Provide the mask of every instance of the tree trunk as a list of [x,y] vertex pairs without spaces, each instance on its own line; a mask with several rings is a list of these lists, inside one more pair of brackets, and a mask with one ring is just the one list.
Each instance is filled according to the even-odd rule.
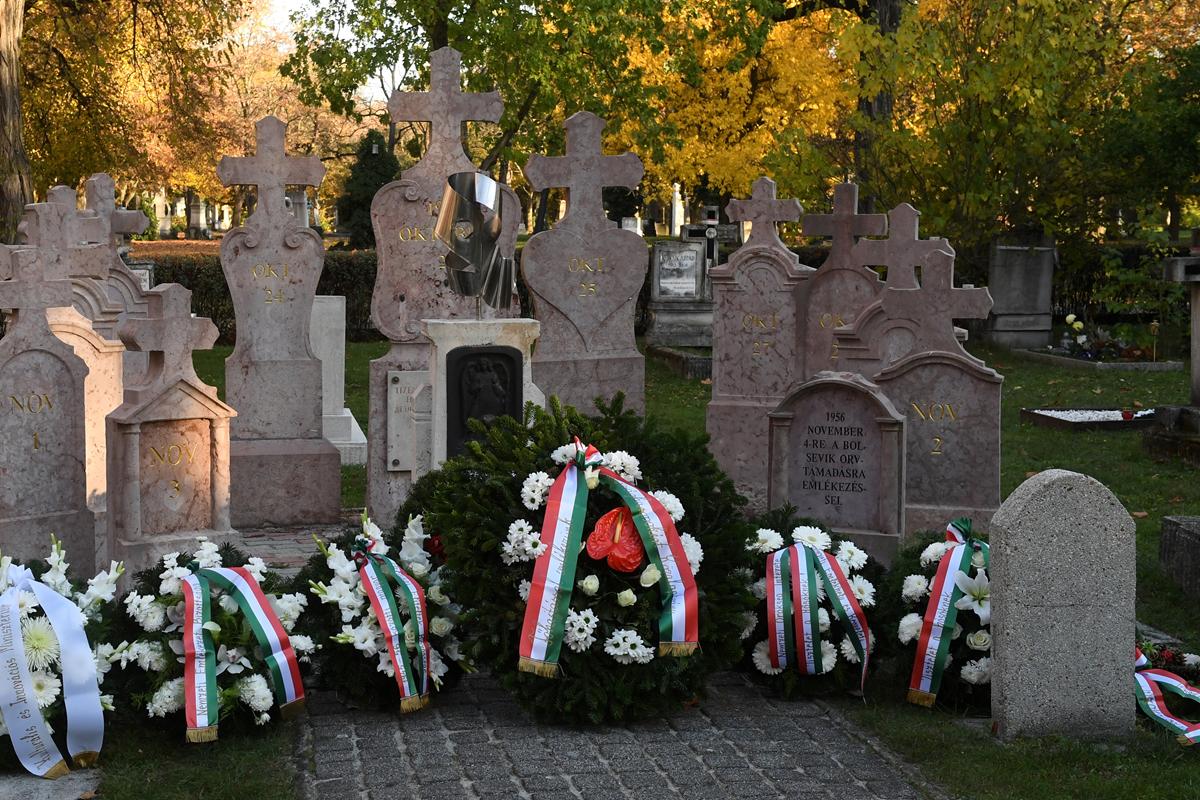
[[1181,214],[1182,212],[1180,200],[1176,194],[1172,193],[1168,195],[1165,205],[1168,213],[1167,229],[1169,241],[1173,243],[1178,243],[1179,239],[1181,224]]
[[[860,185],[866,185],[867,191],[860,196],[860,206],[863,213],[874,213],[878,198],[872,180],[871,152],[874,145],[874,137],[871,131],[860,131],[855,132],[854,143],[854,156],[856,180]],[[873,98],[861,98],[858,105],[859,111],[873,124],[890,121],[893,112],[894,97],[887,91],[878,94]],[[886,36],[895,34],[899,26],[902,8],[900,0],[874,0],[875,21],[881,33]]]
[[0,243],[15,243],[18,224],[23,213],[24,205],[32,200],[32,187],[29,161],[23,143],[20,85],[21,79],[20,56],[20,41],[23,30],[24,0],[0,0]]
[[542,189],[539,194],[539,199],[534,229],[532,233],[537,233],[548,229],[547,216],[549,196],[549,189]]

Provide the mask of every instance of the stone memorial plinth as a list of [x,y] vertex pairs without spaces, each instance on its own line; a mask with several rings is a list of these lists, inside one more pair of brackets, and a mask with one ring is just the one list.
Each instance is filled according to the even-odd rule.
[[876,385],[855,373],[821,372],[794,390],[769,414],[769,443],[768,507],[774,508],[791,503],[799,516],[814,518],[863,547],[870,554],[888,564],[900,543],[904,528],[905,419]]
[[342,464],[365,464],[367,459],[367,439],[361,427],[349,408],[345,407],[345,298],[340,296],[318,296],[314,298],[310,327],[311,348],[322,364],[322,428],[324,437],[338,449]]
[[1200,517],[1190,516],[1165,516],[1162,521],[1162,525],[1158,560],[1160,568],[1191,598],[1200,600]]
[[636,188],[644,172],[637,155],[604,156],[600,145],[605,121],[590,112],[578,112],[566,120],[566,155],[560,157],[530,156],[524,172],[534,190],[567,188],[567,213],[554,228],[533,235],[522,251],[521,270],[533,300],[534,315],[542,325],[533,365],[533,379],[545,392],[586,413],[593,413],[595,400],[624,392],[626,408],[644,412],[644,359],[634,343],[634,316],[636,301],[647,272],[647,249],[640,235],[620,229],[604,214],[602,188],[613,186]]
[[1053,273],[1058,260],[1054,238],[1039,233],[1020,239],[993,242],[989,258],[988,285],[995,302],[987,327],[986,336],[989,341],[1010,348],[1042,348],[1051,343],[1052,323],[1051,303],[1052,299]]
[[145,383],[125,389],[124,403],[109,416],[107,426],[109,461],[108,484],[114,489],[109,504],[109,535],[114,558],[123,558],[130,574],[153,564],[166,552],[193,550],[197,536],[203,536],[219,544],[241,544],[241,536],[232,528],[230,512],[230,419],[237,416],[233,408],[218,399],[216,389],[201,382],[192,365],[192,350],[210,348],[217,338],[217,329],[209,319],[191,317],[191,292],[177,284],[164,284],[149,292],[147,318],[126,320],[117,330],[127,347],[149,354]]
[[665,241],[654,243],[651,256],[651,298],[647,308],[649,318],[645,335],[646,341],[651,344],[673,346],[711,347],[713,342],[714,310],[706,266],[704,244],[696,242]]
[[[531,353],[539,334],[540,322],[529,319],[503,319],[483,321],[457,320],[424,320],[423,325],[427,336],[432,343],[430,410],[430,469],[437,469],[447,458],[461,453],[466,441],[476,437],[469,431],[468,420],[477,419],[486,423],[504,414],[522,420],[525,402],[545,406],[545,396],[532,380]],[[404,447],[401,439],[396,445]]]
[[991,522],[992,727],[1001,738],[1056,735],[1092,739],[1130,736],[1134,731],[1135,705],[1131,696],[1133,645],[1136,640],[1135,619],[1136,559],[1134,522],[1117,498],[1099,482],[1087,476],[1062,470],[1046,470],[1027,480],[1006,499]]
[[706,428],[711,439],[710,450],[756,512],[765,511],[768,467],[768,414],[776,408],[801,375],[802,350],[797,347],[799,322],[796,313],[797,286],[815,272],[786,247],[775,230],[777,221],[798,221],[802,210],[798,200],[777,200],[774,181],[764,177],[755,181],[752,198],[730,202],[727,212],[731,219],[751,221],[750,239],[725,263],[710,271],[715,304],[712,376],[712,399],[707,407]]
[[309,345],[313,299],[323,266],[324,246],[319,234],[299,222],[285,207],[285,188],[290,185],[318,186],[325,170],[316,157],[291,157],[285,153],[285,124],[273,116],[257,122],[257,155],[241,158],[223,157],[216,172],[224,185],[256,185],[259,201],[244,226],[228,233],[221,243],[221,263],[235,308],[237,337],[235,349],[226,362],[226,398],[239,413],[233,421],[230,445],[233,525],[241,527],[335,522],[340,518],[341,458],[337,448],[324,439],[322,420],[322,364]]
[[47,310],[71,307],[71,288],[59,255],[40,248],[0,247],[0,260],[9,279],[0,282],[0,308],[11,310],[0,346],[0,512],[0,552],[22,561],[44,557],[52,533],[63,542],[81,575],[93,571],[98,548],[94,517],[87,500],[87,460],[85,399],[88,368],[68,344],[56,337],[48,327]]
[[[420,325],[423,319],[475,319],[477,302],[451,292],[445,261],[448,248],[433,233],[448,176],[476,169],[462,148],[463,126],[466,121],[498,122],[504,109],[498,93],[473,94],[461,91],[461,53],[446,47],[431,54],[430,89],[426,92],[395,92],[388,101],[389,114],[394,123],[422,122],[430,125],[427,149],[418,163],[378,191],[372,203],[371,216],[377,244],[378,268],[372,299],[372,322],[392,342],[388,354],[370,363],[369,386],[367,504],[372,518],[391,520],[407,496],[412,483],[428,469],[430,381],[430,345]],[[506,188],[501,215],[512,220],[520,217],[519,200]],[[485,318],[501,316],[485,305],[480,311]],[[403,439],[402,455],[393,443]],[[513,256],[511,249],[501,255]]]

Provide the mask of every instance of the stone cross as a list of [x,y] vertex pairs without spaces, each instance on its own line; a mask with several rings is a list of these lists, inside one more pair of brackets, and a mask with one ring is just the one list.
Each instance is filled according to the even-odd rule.
[[161,388],[181,380],[204,386],[195,373],[192,357],[193,350],[210,349],[216,341],[218,334],[217,328],[209,318],[193,318],[191,311],[191,291],[178,284],[163,284],[147,293],[148,308],[146,319],[127,319],[118,330],[119,336],[128,348],[150,353],[150,362],[145,385]]
[[408,172],[435,169],[441,172],[440,178],[443,182],[446,175],[475,169],[463,150],[462,123],[469,121],[499,122],[503,112],[503,105],[498,92],[480,93],[466,93],[461,90],[461,52],[444,46],[432,54],[430,60],[430,90],[425,92],[393,92],[388,103],[389,114],[393,122],[417,121],[430,123],[429,145],[421,161]]
[[857,214],[858,185],[843,182],[834,188],[834,210],[832,214],[805,214],[802,221],[803,233],[809,236],[827,236],[833,238],[831,258],[836,254],[849,253],[855,242],[855,237],[865,235],[884,235],[887,229],[887,218],[881,214]]
[[25,310],[40,311],[40,318],[45,322],[45,309],[70,307],[73,301],[70,281],[63,279],[48,279],[44,252],[36,248],[16,246],[3,248],[0,252],[7,254],[8,264],[4,270],[11,278],[0,282],[0,308],[17,311],[16,325],[28,316],[19,313]]
[[941,250],[953,253],[948,242],[943,239],[935,238],[922,240],[918,236],[920,212],[908,203],[903,203],[888,212],[888,239],[861,239],[854,246],[854,252],[858,263],[887,265],[887,287],[902,289],[914,289],[918,287],[915,270],[916,266],[923,266],[931,252]]
[[961,348],[955,337],[953,319],[982,319],[987,317],[993,303],[988,289],[969,286],[958,288],[953,286],[954,255],[938,250],[930,253],[923,269],[921,286],[917,288],[896,288],[889,285],[884,291],[882,301],[884,311],[891,317],[912,319],[920,322],[913,351],[959,352]]
[[42,250],[46,259],[44,267],[47,274],[59,278],[76,277],[107,278],[111,264],[107,228],[101,226],[99,218],[90,212],[80,212],[77,207],[77,196],[75,190],[66,186],[56,186],[49,189],[47,202],[27,205],[19,230],[25,242]]
[[619,156],[603,156],[601,146],[601,135],[606,122],[594,114],[585,111],[574,114],[565,121],[566,137],[566,155],[558,157],[531,155],[525,169],[525,175],[534,190],[563,187],[567,189],[567,213],[560,224],[587,226],[599,223],[601,227],[612,227],[616,224],[608,222],[603,207],[603,188],[613,186],[636,188],[645,172],[640,160],[634,153],[625,153]]
[[[97,173],[88,178],[85,185],[86,208],[99,219],[104,238],[95,239],[108,244],[108,237],[119,237],[144,233],[149,221],[146,215],[140,210],[117,208],[115,198],[115,184],[111,176],[104,173]],[[114,243],[119,244],[122,242],[118,239]]]
[[320,184],[326,171],[318,158],[311,156],[304,157],[288,156],[285,149],[286,124],[274,116],[267,116],[256,123],[256,155],[248,157],[223,156],[217,167],[217,175],[224,185],[256,185],[258,190],[258,202],[252,217],[270,220],[295,219],[285,208],[285,190],[288,185],[315,186]]
[[765,176],[754,181],[751,198],[747,200],[730,200],[725,212],[732,221],[750,221],[752,225],[747,245],[785,247],[778,235],[776,223],[782,221],[798,221],[803,210],[798,200],[794,199],[776,200],[776,182]]

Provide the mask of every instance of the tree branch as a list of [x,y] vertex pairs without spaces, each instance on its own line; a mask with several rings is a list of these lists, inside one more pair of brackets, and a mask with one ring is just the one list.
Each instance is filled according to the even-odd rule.
[[540,84],[535,84],[527,94],[517,112],[511,126],[503,132],[502,136],[491,149],[480,165],[480,169],[485,172],[490,170],[497,160],[502,151],[509,145],[529,113],[540,91]]

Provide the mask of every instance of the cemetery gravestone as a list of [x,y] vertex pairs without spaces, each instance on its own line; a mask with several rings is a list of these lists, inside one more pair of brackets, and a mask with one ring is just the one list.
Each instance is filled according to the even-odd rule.
[[1134,732],[1135,705],[1131,696],[1136,572],[1135,524],[1118,499],[1094,478],[1063,470],[1046,470],[1027,480],[1007,498],[991,522],[992,652],[992,713],[995,731],[1002,738],[1057,735],[1079,738],[1124,737]]
[[[448,248],[433,233],[447,179],[452,174],[476,170],[462,146],[463,124],[468,121],[499,121],[504,108],[498,93],[474,94],[461,91],[461,53],[446,47],[431,54],[429,92],[395,92],[388,102],[392,122],[430,122],[428,148],[421,160],[397,180],[382,187],[373,199],[371,214],[377,244],[378,270],[372,298],[372,322],[392,342],[388,354],[370,364],[369,388],[367,505],[374,519],[393,519],[414,481],[429,468],[431,390],[430,379],[430,345],[420,325],[423,319],[475,318],[476,302],[451,292],[445,261]],[[506,187],[501,214],[512,219],[520,216],[518,200]],[[487,306],[481,310],[487,319],[498,315]]]
[[650,275],[651,285],[651,298],[647,308],[649,317],[645,336],[648,343],[671,346],[710,347],[713,341],[713,306],[703,243],[694,242],[662,241],[653,244]]
[[1054,237],[1039,233],[1010,240],[998,240],[993,243],[989,258],[989,288],[994,292],[995,304],[988,325],[987,337],[991,341],[1009,348],[1038,348],[1050,344],[1052,324],[1051,307],[1054,269],[1058,260]]
[[216,389],[201,382],[193,368],[192,351],[211,348],[217,337],[217,329],[210,320],[191,316],[191,292],[177,284],[164,284],[148,293],[148,318],[127,320],[118,330],[127,347],[149,354],[145,383],[125,389],[125,402],[109,416],[107,432],[109,443],[109,485],[116,488],[109,504],[110,543],[131,573],[154,563],[166,552],[194,550],[196,537],[203,536],[219,544],[240,544],[240,535],[232,528],[230,510],[230,420],[237,412],[218,399]]
[[620,229],[604,214],[602,188],[612,186],[636,188],[644,172],[637,155],[604,156],[600,145],[605,121],[589,112],[578,112],[566,120],[566,155],[559,157],[531,156],[524,171],[533,189],[567,188],[567,213],[554,228],[531,236],[522,253],[521,270],[533,300],[535,316],[541,323],[541,334],[533,361],[533,379],[548,395],[557,395],[563,402],[590,413],[597,397],[609,398],[624,391],[626,407],[642,413],[644,409],[644,359],[635,346],[633,321],[637,296],[646,277],[647,251],[640,235]]
[[221,262],[235,307],[237,338],[233,354],[226,360],[226,398],[239,412],[232,424],[231,452],[233,525],[252,526],[334,522],[340,518],[341,461],[337,449],[322,437],[322,365],[310,346],[310,319],[324,254],[321,235],[299,223],[285,207],[285,190],[288,185],[319,186],[325,171],[318,158],[287,156],[285,149],[286,125],[273,116],[257,122],[257,155],[243,158],[223,157],[216,172],[224,185],[257,185],[258,203],[244,226],[227,234],[221,244]]
[[822,372],[791,392],[769,416],[769,451],[768,508],[791,504],[799,516],[814,518],[857,543],[873,556],[888,564],[895,553],[904,529],[904,503],[905,471],[904,418],[876,385],[854,373]]
[[718,462],[757,511],[765,511],[768,461],[768,413],[778,406],[801,373],[802,350],[797,349],[796,293],[798,285],[815,271],[803,265],[778,237],[776,222],[798,220],[802,211],[798,200],[776,200],[775,182],[765,177],[756,180],[750,200],[733,200],[726,211],[730,218],[752,222],[749,240],[725,263],[710,271],[715,302],[712,399],[707,408],[707,430],[712,441],[710,447]]
[[345,370],[345,296],[318,296],[314,300],[310,329],[312,350],[322,363],[322,427],[324,437],[337,447],[343,464],[366,464],[366,438],[356,418],[344,404]]
[[4,399],[0,413],[0,551],[22,561],[43,557],[52,533],[63,542],[79,572],[86,574],[95,569],[97,547],[94,517],[86,498],[85,382],[88,368],[72,349],[48,329],[47,309],[71,307],[71,288],[61,265],[36,248],[2,247],[0,253],[10,278],[0,283],[0,308],[12,309],[4,337],[0,341],[0,398]]

